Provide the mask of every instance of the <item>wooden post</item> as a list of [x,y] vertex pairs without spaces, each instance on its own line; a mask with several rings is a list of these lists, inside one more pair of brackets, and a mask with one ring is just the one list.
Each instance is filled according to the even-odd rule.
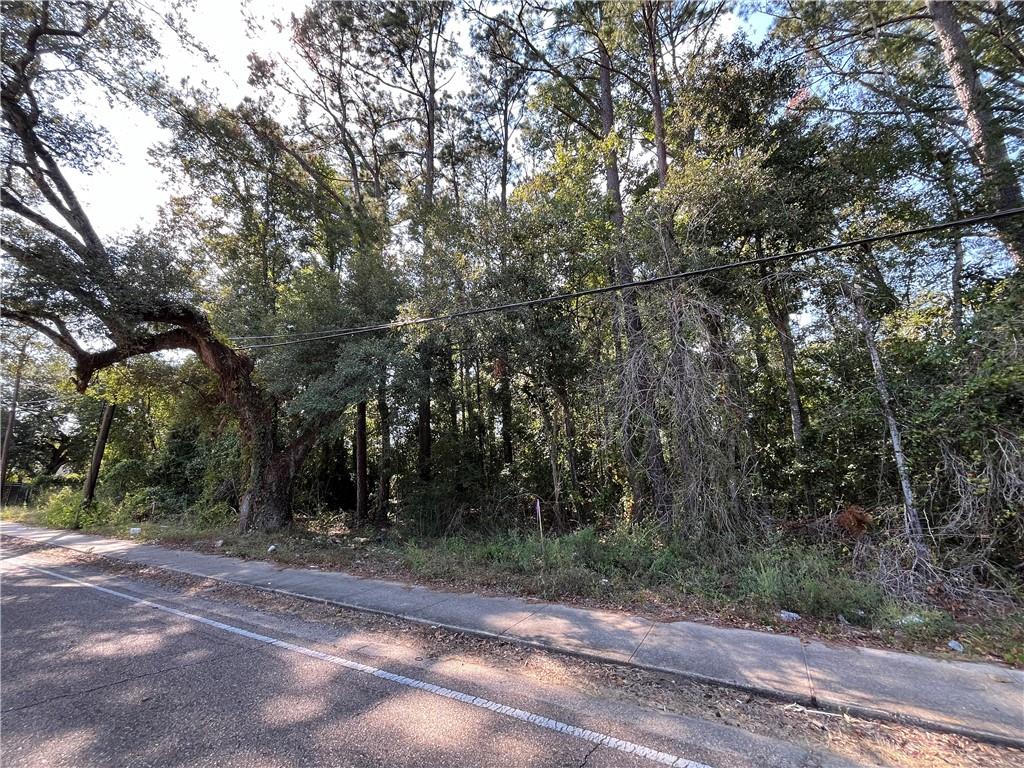
[[10,448],[13,435],[13,429],[17,413],[17,405],[19,394],[28,338],[26,337],[20,346],[18,360],[16,367],[10,406],[4,429],[2,447],[0,447],[0,493],[6,484],[7,466]]
[[546,553],[546,549],[544,539],[541,509],[541,501],[539,497],[535,501],[535,511],[537,519],[541,544],[545,567],[547,566]]
[[[100,469],[106,445],[115,408],[113,404],[107,403],[105,407],[101,419],[91,463],[83,493],[83,504],[87,505],[92,503]],[[78,517],[76,513],[75,527],[78,528]]]

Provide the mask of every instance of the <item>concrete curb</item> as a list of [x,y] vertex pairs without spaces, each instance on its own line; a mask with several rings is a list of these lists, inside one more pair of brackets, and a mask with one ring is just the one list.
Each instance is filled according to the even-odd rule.
[[[125,557],[84,551],[71,545],[57,542],[45,542],[44,547],[65,549],[115,562],[122,562],[212,581],[232,586],[255,589],[268,593],[369,614],[389,617],[421,625],[543,650],[590,661],[650,671],[755,694],[775,700],[808,706],[839,714],[847,714],[861,718],[921,728],[936,732],[957,735],[996,745],[1024,749],[1024,737],[1014,738],[998,733],[931,720],[924,718],[840,701],[817,695],[806,696],[769,687],[711,676],[690,670],[644,664],[589,651],[505,634],[508,630],[498,633],[448,622],[431,620],[397,611],[368,607],[339,600],[304,594],[284,589],[238,581],[230,578],[196,573],[187,569],[166,565],[143,564]],[[35,544],[41,543],[1,529],[0,534]]]

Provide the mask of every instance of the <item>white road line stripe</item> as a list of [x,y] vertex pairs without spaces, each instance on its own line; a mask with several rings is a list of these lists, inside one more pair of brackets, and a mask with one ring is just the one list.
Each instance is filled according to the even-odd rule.
[[604,747],[639,756],[660,764],[682,768],[711,768],[711,766],[586,729],[455,690],[436,685],[287,642],[208,618],[156,603],[43,568],[19,563],[23,567],[59,579],[88,587],[109,595],[256,641],[337,665],[345,668],[490,711]]

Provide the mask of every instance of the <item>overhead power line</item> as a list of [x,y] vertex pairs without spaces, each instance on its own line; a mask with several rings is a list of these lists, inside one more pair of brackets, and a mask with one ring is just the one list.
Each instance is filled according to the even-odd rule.
[[[263,336],[245,336],[229,337],[233,341],[257,340],[262,343],[240,344],[239,349],[262,349],[359,335],[466,318],[486,314],[506,312],[573,299],[622,291],[627,289],[647,287],[753,265],[769,263],[786,259],[801,260],[814,255],[860,246],[978,224],[1024,214],[1024,206],[894,232],[884,233],[828,245],[711,266],[633,281],[491,306],[472,308],[444,314],[356,327]],[[266,339],[284,339],[279,341],[261,341]]]

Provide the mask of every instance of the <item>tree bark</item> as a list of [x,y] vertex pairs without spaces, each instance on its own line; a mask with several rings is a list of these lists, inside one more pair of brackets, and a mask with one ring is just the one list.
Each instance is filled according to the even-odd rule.
[[873,327],[867,315],[863,293],[857,282],[851,282],[844,287],[852,302],[857,322],[862,332],[872,365],[875,386],[880,398],[883,415],[889,434],[903,499],[905,532],[908,541],[914,549],[916,561],[928,565],[931,561],[930,553],[925,543],[920,517],[914,501],[910,473],[903,446],[901,429],[896,418],[891,394],[875,339]]
[[374,512],[374,524],[383,526],[386,522],[391,488],[391,434],[390,409],[387,400],[387,391],[383,376],[377,392],[377,411],[381,442],[379,468],[377,473],[378,479],[378,486]]
[[[95,490],[102,461],[104,454],[115,409],[113,404],[107,403],[104,408],[99,427],[89,470],[86,479],[83,492],[83,504],[88,505],[93,502]],[[75,527],[78,528],[78,517],[76,513]]]
[[[951,304],[950,309],[951,323],[955,336],[960,339],[963,333],[963,317],[962,274],[965,254],[960,230],[952,231],[954,258],[951,273]],[[949,153],[939,159],[941,173],[951,215],[955,219],[961,218],[962,212],[955,186],[953,159]]]
[[265,532],[275,532],[286,528],[292,521],[291,505],[294,482],[318,436],[333,417],[325,416],[311,424],[286,447],[278,447],[276,420],[272,409],[267,409],[249,415],[242,423],[242,433],[249,460],[248,477],[240,502],[240,531],[259,530]]
[[552,388],[561,409],[563,418],[566,447],[566,454],[569,471],[569,500],[574,514],[578,517],[580,490],[579,467],[579,453],[577,445],[577,431],[571,401],[567,390],[563,385]]
[[552,480],[552,514],[556,529],[560,530],[562,526],[561,499],[561,474],[558,457],[558,441],[553,421],[549,412],[547,398],[542,397],[538,400],[548,444],[548,457]]
[[[424,210],[428,217],[432,214],[435,200],[435,187],[436,165],[435,158],[437,97],[436,72],[438,51],[435,46],[435,33],[440,37],[440,29],[435,29],[435,25],[442,25],[442,19],[434,17],[434,7],[432,7],[430,23],[428,29],[426,59],[424,63],[426,82],[426,89],[423,95],[425,117],[423,198]],[[421,390],[417,411],[418,456],[417,462],[419,478],[424,482],[429,482],[432,475],[432,428],[431,424],[432,354],[431,343],[428,338],[420,347],[421,375]],[[430,262],[431,252],[430,222],[426,220],[423,224],[423,261],[425,266]],[[439,7],[439,12],[443,14],[445,9]]]
[[652,107],[652,118],[655,137],[656,160],[660,190],[667,185],[668,166],[665,125],[657,58],[658,54],[657,29],[659,4],[658,0],[646,0],[640,10],[644,22],[646,37],[649,83]]
[[[510,160],[509,156],[510,130],[510,116],[506,93],[506,101],[503,105],[502,114],[502,134],[500,168],[500,187],[499,200],[500,210],[503,216],[507,216],[508,209],[507,202],[507,193],[509,177]],[[504,263],[504,254],[502,258]]]
[[355,520],[358,525],[368,520],[369,504],[369,482],[367,464],[367,404],[364,399],[357,404],[357,412],[354,443],[355,449],[356,496]]
[[[954,91],[963,110],[973,146],[987,191],[987,196],[1000,210],[1020,207],[1023,202],[1018,178],[1010,159],[1004,137],[995,120],[987,94],[979,78],[967,39],[957,20],[954,3],[943,0],[926,0],[926,7],[932,19]],[[1024,266],[1024,227],[1016,216],[999,220],[996,224],[1004,244],[1018,269]]]
[[[645,501],[636,474],[642,472],[650,486],[653,510],[662,525],[672,525],[673,499],[660,434],[658,430],[654,389],[655,381],[649,360],[644,330],[634,289],[624,289],[621,294],[621,304],[628,357],[636,363],[635,383],[622,380],[623,388],[635,388],[638,407],[624,414],[625,454],[633,465],[634,493],[642,498],[634,499],[634,519],[638,522],[643,518]],[[614,230],[613,267],[616,279],[623,283],[633,280],[633,271],[623,243],[624,214],[616,149],[612,147],[604,147],[606,190],[610,204],[610,221]],[[607,142],[613,139],[615,118],[611,79],[612,67],[608,49],[598,35],[601,136]]]
[[0,446],[0,495],[7,480],[7,467],[13,435],[13,430],[17,414],[17,407],[21,384],[22,375],[26,354],[28,339],[26,338],[20,345],[13,384],[10,407],[4,427],[2,448]]
[[420,346],[420,383],[422,390],[418,399],[417,416],[418,457],[417,462],[419,478],[424,482],[429,482],[432,475],[432,458],[431,393],[432,359],[427,340]]
[[[803,441],[803,434],[806,418],[798,388],[795,370],[796,350],[791,327],[789,310],[784,301],[776,292],[776,283],[764,265],[761,265],[761,281],[762,293],[769,318],[776,332],[782,356],[791,424],[791,430],[796,448],[800,451]],[[759,258],[763,255],[759,241],[757,247]]]

